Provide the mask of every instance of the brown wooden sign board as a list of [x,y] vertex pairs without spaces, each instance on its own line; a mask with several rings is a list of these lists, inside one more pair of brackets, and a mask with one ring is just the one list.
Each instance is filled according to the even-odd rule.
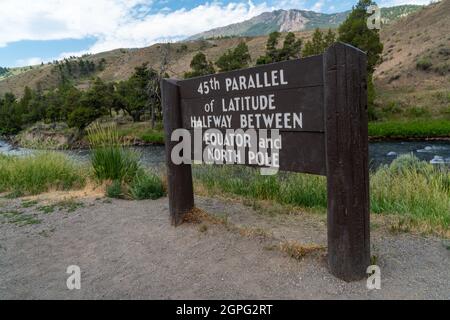
[[163,106],[165,131],[169,202],[172,224],[177,225],[183,221],[183,216],[194,208],[191,164],[174,164],[171,159],[172,149],[180,142],[171,140],[175,129],[215,129],[223,133],[230,129],[279,130],[283,146],[279,152],[279,170],[323,175],[327,177],[328,201],[328,259],[331,272],[338,277],[347,281],[358,280],[364,277],[370,261],[368,146],[366,54],[358,49],[342,43],[336,43],[322,55],[180,81],[165,79],[162,83]]

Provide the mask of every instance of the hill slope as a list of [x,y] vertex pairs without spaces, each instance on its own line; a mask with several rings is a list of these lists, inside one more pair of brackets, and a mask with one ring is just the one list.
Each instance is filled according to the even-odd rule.
[[[433,72],[434,69],[450,63],[450,0],[444,0],[438,3],[427,6],[425,9],[412,14],[400,20],[395,24],[384,27],[381,31],[381,39],[384,44],[383,61],[381,65],[377,67],[375,76],[381,83],[390,87],[402,85],[428,86],[434,83],[446,82],[445,75],[442,76],[439,72]],[[432,65],[426,73],[424,70],[417,69],[417,63],[422,59],[429,59]]]
[[396,118],[400,119],[411,118],[441,118],[450,119],[450,0],[444,0],[439,3],[430,5],[420,11],[400,20],[396,24],[382,28],[381,37],[384,44],[383,61],[377,68],[374,77],[377,89],[380,118]]
[[[245,41],[249,47],[250,53],[253,63],[264,53],[267,36],[259,37],[235,38],[212,40],[203,40],[191,41],[184,43],[162,44],[156,44],[149,47],[138,49],[119,49],[90,56],[84,59],[97,63],[102,59],[106,60],[105,66],[103,71],[97,72],[89,78],[74,79],[74,81],[79,87],[84,88],[89,85],[90,78],[97,76],[106,81],[118,81],[128,79],[134,71],[134,68],[148,62],[150,67],[160,70],[163,56],[167,58],[167,65],[166,70],[169,76],[176,78],[182,78],[185,71],[190,70],[190,63],[195,54],[200,51],[204,52],[209,60],[216,61],[227,49],[237,46],[240,41]],[[0,96],[7,92],[12,92],[17,96],[21,96],[25,87],[38,88],[45,90],[54,88],[58,86],[59,80],[56,65],[45,65],[43,66],[35,66],[27,71],[7,78],[0,81]],[[304,39],[310,38],[311,32],[295,33]]]

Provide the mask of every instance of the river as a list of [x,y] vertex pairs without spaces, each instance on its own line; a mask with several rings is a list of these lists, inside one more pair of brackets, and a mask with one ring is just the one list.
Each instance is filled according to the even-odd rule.
[[[370,166],[372,169],[384,164],[389,164],[399,155],[412,153],[420,159],[433,164],[445,164],[450,165],[450,141],[393,141],[391,142],[371,142],[369,145],[369,150]],[[163,146],[146,146],[133,148],[141,154],[141,162],[146,165],[154,167],[162,165],[165,157]],[[0,139],[0,154],[13,155],[24,155],[31,154],[37,151],[23,148],[15,148],[6,142]],[[67,150],[62,152],[69,155],[71,158],[82,161],[87,161],[89,158],[89,150]]]

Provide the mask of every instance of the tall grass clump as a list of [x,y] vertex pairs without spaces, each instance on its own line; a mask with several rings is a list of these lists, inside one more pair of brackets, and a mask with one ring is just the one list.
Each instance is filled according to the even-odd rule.
[[19,195],[32,195],[54,190],[65,190],[81,188],[86,184],[86,176],[82,166],[78,165],[66,156],[60,153],[46,152],[21,157],[13,156],[4,156],[0,155],[0,192],[10,192]]
[[450,171],[446,168],[435,167],[425,162],[421,161],[413,155],[403,155],[394,160],[390,166],[383,166],[371,175],[371,210],[373,213],[386,214],[394,214],[420,222],[424,222],[432,226],[438,226],[448,229],[450,225]]
[[91,161],[95,177],[101,181],[113,181],[107,188],[106,193],[108,197],[117,198],[129,198],[137,200],[152,199],[156,199],[165,195],[164,187],[161,178],[157,175],[153,173],[145,171],[139,164],[139,154],[129,148],[130,147],[122,142],[115,124],[101,125],[95,122],[88,130],[88,138],[91,148]]
[[[436,167],[420,160],[412,155],[401,155],[392,164],[383,166],[370,174],[371,213],[394,215],[429,226],[432,230],[436,227],[442,230],[448,230],[450,223],[450,169],[441,167]],[[259,170],[246,167],[228,166],[193,166],[194,179],[201,184],[208,193],[227,193],[258,200],[269,200],[283,204],[306,208],[312,208],[324,212],[327,207],[327,193],[325,177],[303,174],[282,172],[274,176],[261,176]]]
[[88,139],[91,149],[91,161],[95,177],[101,181],[108,180],[116,181],[114,180],[129,182],[134,178],[139,168],[139,155],[134,151],[124,146],[120,140],[115,124],[101,125],[99,123],[95,123],[87,129],[88,135]]
[[270,200],[285,204],[303,207],[324,209],[327,205],[326,190],[326,182],[324,177],[303,174],[291,173],[281,173],[277,175],[269,176],[261,176],[258,169],[223,165],[225,166],[193,166],[194,178],[204,186],[209,192],[215,192],[219,191],[259,200]]
[[132,198],[136,200],[152,199],[153,200],[163,197],[165,195],[165,191],[163,183],[161,179],[157,174],[150,172],[142,172],[135,177],[129,186],[129,192]]

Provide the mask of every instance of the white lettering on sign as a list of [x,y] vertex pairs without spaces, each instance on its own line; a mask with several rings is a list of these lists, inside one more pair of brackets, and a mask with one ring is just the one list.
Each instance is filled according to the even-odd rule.
[[288,85],[288,83],[285,79],[284,70],[283,69],[279,70],[274,70],[270,72],[256,73],[253,75],[251,74],[247,76],[240,76],[225,78],[225,87],[227,92],[244,90],[265,88],[270,87],[275,87],[284,85]]
[[204,81],[200,83],[197,92],[198,90],[198,93],[208,95],[211,91],[220,90],[220,83],[215,77],[213,78],[212,78],[208,81]]
[[229,112],[259,110],[275,110],[275,97],[274,93],[269,95],[251,96],[228,98],[229,99],[222,98],[222,112]]
[[194,128],[210,128],[214,126],[214,127],[219,128],[231,128],[231,124],[232,116],[230,115],[208,115],[206,116],[197,116],[199,117],[193,116],[191,118],[191,127]]
[[240,127],[243,128],[256,129],[260,128],[273,129],[303,129],[303,113],[274,113],[272,114],[240,114]]

